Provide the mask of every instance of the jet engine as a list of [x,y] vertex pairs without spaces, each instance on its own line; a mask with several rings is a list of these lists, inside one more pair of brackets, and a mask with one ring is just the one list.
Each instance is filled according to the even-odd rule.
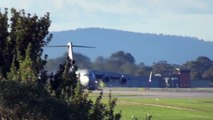
[[127,78],[126,78],[123,76],[122,76],[119,81],[121,85],[122,84],[126,84],[127,82]]
[[110,76],[105,75],[102,80],[105,84],[106,83],[110,82],[111,79]]

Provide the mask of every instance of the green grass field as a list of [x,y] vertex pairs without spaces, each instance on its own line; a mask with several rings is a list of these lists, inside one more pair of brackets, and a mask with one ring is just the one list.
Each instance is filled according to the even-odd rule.
[[[143,120],[147,113],[148,114],[153,115],[152,120],[213,120],[213,99],[211,98],[202,98],[192,99],[186,98],[188,99],[182,98],[166,98],[158,99],[150,98],[146,98],[128,97],[130,98],[124,97],[118,97],[116,109],[116,111],[122,111],[122,120],[131,120],[133,115],[134,116],[138,118],[138,120]],[[108,97],[104,97],[104,102],[106,102]],[[96,94],[95,96],[92,98],[95,98]]]
[[130,120],[131,116],[135,116],[140,120],[144,119],[147,113],[148,114],[153,115],[152,119],[155,120],[213,120],[213,99],[159,99],[143,98],[118,98],[116,111],[117,110],[122,110],[122,120]]

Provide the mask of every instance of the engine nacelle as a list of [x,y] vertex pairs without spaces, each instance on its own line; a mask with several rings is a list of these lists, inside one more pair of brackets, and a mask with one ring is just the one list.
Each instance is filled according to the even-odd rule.
[[121,85],[122,84],[126,84],[127,82],[127,78],[123,77],[121,77],[119,81]]
[[110,76],[105,75],[102,79],[103,82],[106,83],[110,82],[111,79]]

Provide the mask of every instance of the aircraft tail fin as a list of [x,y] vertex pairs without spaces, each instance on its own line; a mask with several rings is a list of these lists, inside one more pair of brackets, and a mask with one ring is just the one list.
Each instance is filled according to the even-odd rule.
[[88,46],[74,45],[73,46],[72,42],[68,42],[67,45],[61,45],[49,46],[46,47],[68,47],[68,56],[72,61],[74,59],[73,54],[73,47],[77,47],[86,48],[95,48],[97,47]]
[[68,44],[68,56],[72,61],[74,59],[73,54],[73,47],[77,47],[86,48],[95,48],[97,47],[88,46],[74,45],[73,46],[72,42],[68,42],[67,46]]

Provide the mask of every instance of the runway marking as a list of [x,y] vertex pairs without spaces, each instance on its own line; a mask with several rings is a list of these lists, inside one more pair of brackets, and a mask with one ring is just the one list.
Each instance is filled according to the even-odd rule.
[[168,108],[181,110],[185,110],[194,111],[196,110],[188,108],[180,107],[172,106],[168,106],[157,104],[144,104],[142,105],[151,106],[157,107]]
[[159,104],[155,104],[145,103],[134,102],[122,101],[117,102],[123,104],[136,105],[140,105],[151,106],[156,107],[167,108],[172,109],[185,110],[192,111],[196,111],[196,110],[188,108],[173,106],[163,105]]

